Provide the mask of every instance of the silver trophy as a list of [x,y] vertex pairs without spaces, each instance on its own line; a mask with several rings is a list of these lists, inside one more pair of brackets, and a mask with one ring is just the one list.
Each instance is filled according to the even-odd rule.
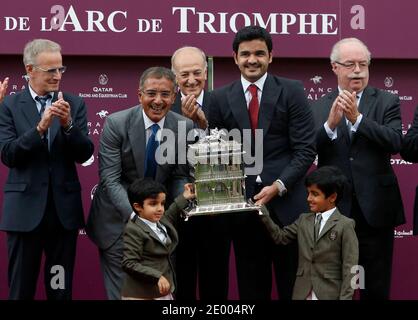
[[210,215],[254,210],[259,211],[260,206],[254,204],[251,199],[247,200],[245,194],[245,178],[243,162],[243,155],[242,144],[232,140],[227,141],[221,136],[225,136],[225,132],[214,129],[211,134],[204,137],[194,144],[189,145],[188,158],[189,163],[192,167],[192,173],[195,179],[195,187],[196,199],[189,207],[184,210],[186,219],[193,216]]

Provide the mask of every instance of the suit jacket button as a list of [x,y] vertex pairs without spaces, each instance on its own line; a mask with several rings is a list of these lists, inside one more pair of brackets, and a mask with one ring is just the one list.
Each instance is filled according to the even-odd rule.
[[349,160],[352,161],[355,159],[352,157],[350,157]]

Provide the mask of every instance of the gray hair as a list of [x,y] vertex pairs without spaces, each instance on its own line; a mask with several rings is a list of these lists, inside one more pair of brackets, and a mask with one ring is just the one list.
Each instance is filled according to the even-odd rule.
[[202,59],[204,66],[205,71],[207,68],[207,62],[205,53],[200,49],[196,47],[190,46],[185,46],[176,50],[173,54],[171,58],[171,69],[175,74],[176,72],[174,65],[175,60],[178,53],[185,50],[192,50],[198,53],[202,56]]
[[36,63],[36,59],[39,54],[43,52],[60,52],[61,50],[61,46],[57,43],[50,40],[44,39],[34,39],[26,44],[24,49],[23,56],[23,61],[25,66],[28,65],[35,65]]
[[142,74],[140,78],[139,84],[139,88],[142,89],[146,80],[150,78],[153,78],[158,79],[165,78],[173,83],[173,88],[175,93],[177,89],[177,87],[174,73],[169,69],[164,67],[157,66],[155,67],[151,67],[145,70]]
[[356,38],[344,38],[335,43],[331,51],[330,58],[331,63],[333,63],[337,61],[339,61],[340,55],[340,47],[342,44],[349,43],[356,43],[360,45],[365,49],[367,57],[367,62],[370,63],[371,59],[371,54],[366,45],[360,40]]

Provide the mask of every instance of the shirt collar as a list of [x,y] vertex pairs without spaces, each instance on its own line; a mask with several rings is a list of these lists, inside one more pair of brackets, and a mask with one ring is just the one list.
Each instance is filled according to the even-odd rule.
[[[204,90],[202,90],[200,94],[196,99],[197,103],[201,106],[203,106],[203,100],[204,94]],[[182,98],[186,96],[181,90],[180,93]]]
[[[34,99],[38,96],[39,96],[31,87],[28,83],[29,90],[31,95],[33,99],[33,100],[37,101]],[[50,92],[46,94],[45,95],[45,96],[49,94],[51,96],[51,100],[54,96],[54,92]]]
[[[146,114],[144,110],[142,110],[143,114],[144,124],[146,130],[150,128],[155,122],[152,121]],[[165,118],[165,115],[157,124],[158,124],[160,128],[161,130],[164,126]]]
[[266,80],[267,76],[267,71],[262,77],[255,82],[250,82],[241,75],[241,81],[244,92],[244,93],[247,92],[248,88],[251,84],[255,84],[257,86],[258,90],[263,91],[264,84]]
[[323,222],[321,223],[325,224],[332,214],[335,212],[336,208],[335,207],[333,208],[321,213],[316,213],[315,215],[315,219],[317,215],[321,214],[322,216],[322,220]]
[[153,222],[150,221],[139,216],[137,217],[141,220],[153,230],[157,230],[157,223]]

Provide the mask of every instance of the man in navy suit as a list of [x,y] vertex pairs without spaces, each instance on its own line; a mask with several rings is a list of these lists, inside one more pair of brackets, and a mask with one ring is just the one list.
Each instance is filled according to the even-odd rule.
[[94,147],[88,137],[86,107],[82,99],[75,96],[58,92],[62,74],[67,69],[62,63],[61,49],[58,43],[37,38],[25,46],[23,57],[24,63],[29,80],[27,88],[17,94],[6,97],[0,108],[0,138],[1,160],[10,170],[4,189],[3,213],[0,229],[7,232],[9,264],[8,271],[9,288],[9,299],[34,299],[42,254],[45,254],[44,280],[48,299],[72,299],[72,280],[75,258],[78,229],[84,227],[84,219],[81,196],[81,189],[75,163],[83,163],[91,157]]
[[[249,26],[242,29],[237,33],[233,42],[234,60],[241,72],[241,79],[213,92],[209,118],[209,127],[230,130],[237,129],[256,144],[254,149],[245,151],[253,153],[259,143],[263,145],[263,152],[255,154],[264,165],[258,173],[248,171],[246,182],[246,197],[253,197],[258,203],[267,205],[275,222],[283,227],[295,221],[300,213],[306,210],[306,193],[302,179],[315,158],[313,118],[301,82],[271,75],[266,72],[273,58],[271,36],[265,29],[257,26]],[[271,266],[273,258],[279,295],[281,299],[291,299],[297,266],[297,246],[293,245],[286,247],[272,248],[270,240],[260,220],[253,212],[228,214],[230,236],[233,241],[236,260],[239,294],[241,299],[269,300],[271,296]]]
[[333,165],[339,167],[350,181],[339,207],[340,211],[345,215],[354,219],[356,223],[356,231],[359,242],[359,264],[364,268],[365,286],[360,292],[360,299],[388,299],[390,293],[394,232],[394,227],[405,223],[404,211],[398,182],[390,161],[391,155],[400,152],[402,140],[400,100],[395,95],[368,85],[371,56],[365,44],[356,38],[345,38],[336,43],[331,51],[330,62],[338,81],[338,88],[320,99],[312,106],[316,127],[316,144],[318,155],[318,166]]
[[[204,300],[226,300],[228,296],[228,276],[230,245],[227,235],[223,216],[200,216],[178,222],[179,244],[176,250],[176,275],[177,279],[176,300],[195,300],[197,283],[199,290],[199,299]],[[187,117],[193,120],[195,129],[206,130],[208,125],[207,120],[211,103],[211,93],[204,90],[207,77],[207,65],[205,52],[195,47],[182,47],[175,51],[172,57],[172,69],[175,74],[179,90],[171,110]]]

